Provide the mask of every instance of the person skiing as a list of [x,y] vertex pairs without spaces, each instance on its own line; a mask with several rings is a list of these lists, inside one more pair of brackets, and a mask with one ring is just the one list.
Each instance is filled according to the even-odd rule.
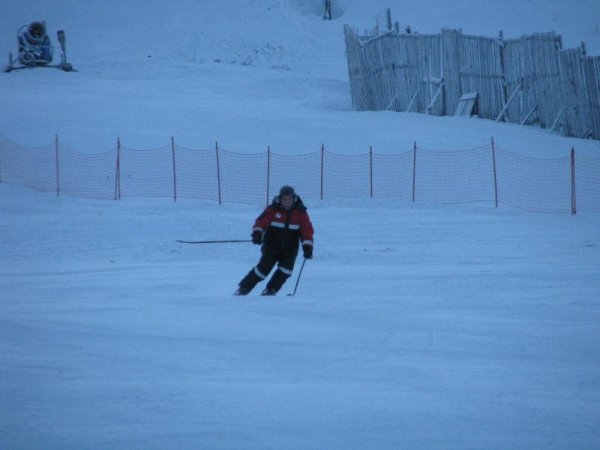
[[261,245],[261,257],[259,261],[240,282],[235,295],[246,295],[261,281],[265,280],[273,268],[277,264],[277,268],[261,295],[275,295],[291,275],[299,249],[299,244],[301,240],[304,259],[311,259],[313,255],[313,236],[314,230],[305,206],[292,187],[286,185],[281,188],[279,193],[258,217],[255,221],[252,232],[252,242],[257,245]]

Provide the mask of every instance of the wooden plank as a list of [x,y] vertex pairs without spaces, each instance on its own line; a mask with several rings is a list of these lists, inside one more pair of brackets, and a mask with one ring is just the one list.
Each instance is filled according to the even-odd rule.
[[533,107],[526,115],[519,124],[524,125],[531,116],[537,109],[537,104],[533,106]]
[[442,56],[443,60],[442,75],[446,82],[444,92],[443,110],[442,114],[446,115],[451,113],[450,107],[458,103],[462,94],[460,82],[460,59],[459,44],[461,32],[457,30],[444,29],[442,32]]
[[440,95],[444,86],[443,80],[439,85],[439,86],[435,94],[427,107],[428,114],[430,113]]
[[520,90],[521,89],[521,85],[519,84],[507,102],[504,106],[495,120],[496,122],[500,120],[503,115],[504,117],[504,115],[510,104]]
[[474,108],[478,97],[478,92],[471,92],[473,93],[468,93],[462,96],[459,101],[456,108],[454,116],[462,116],[471,117]]
[[406,110],[406,112],[410,112],[412,108],[419,93],[419,87],[417,87],[411,100]]
[[565,110],[565,106],[563,106],[557,116],[552,125],[550,129],[550,132],[554,131],[554,130],[558,123]]

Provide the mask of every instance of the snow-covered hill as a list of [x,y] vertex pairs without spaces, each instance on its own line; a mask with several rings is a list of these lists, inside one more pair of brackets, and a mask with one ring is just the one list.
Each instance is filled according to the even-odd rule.
[[6,0],[0,18],[0,52],[16,51],[15,29],[34,19],[46,19],[52,37],[57,28],[66,29],[69,58],[80,72],[67,74],[42,70],[0,75],[0,133],[25,145],[45,145],[58,133],[62,141],[81,151],[103,151],[114,147],[117,136],[131,148],[153,148],[168,142],[171,135],[188,148],[205,148],[217,140],[225,148],[245,152],[264,151],[269,144],[278,153],[303,153],[318,149],[321,143],[338,152],[362,153],[371,145],[378,151],[391,152],[408,149],[416,139],[424,148],[445,149],[469,148],[487,143],[492,135],[504,146],[519,152],[544,156],[564,155],[573,145],[582,152],[597,154],[599,143],[562,138],[542,130],[492,122],[395,113],[358,113],[351,111],[342,27],[345,22],[362,29],[371,28],[383,9],[390,6],[394,19],[420,32],[437,32],[443,27],[461,28],[466,32],[495,36],[502,29],[507,37],[553,29],[564,36],[565,46],[576,46],[584,39],[591,54],[600,53],[600,4],[594,1],[570,2],[516,1],[411,2],[378,0],[371,2],[344,0],[334,1],[334,21],[322,21],[321,0],[192,1],[104,2],[63,1],[59,2]]
[[[190,449],[598,448],[600,415],[600,214],[543,215],[486,206],[399,205],[391,200],[327,200],[308,205],[315,228],[315,259],[306,264],[296,297],[288,297],[299,271],[277,297],[232,297],[236,284],[258,259],[258,248],[248,243],[206,246],[177,244],[176,239],[246,239],[260,206],[127,198],[117,202],[62,197],[0,182],[0,449]],[[3,0],[0,9],[0,51],[14,51],[16,28],[34,19],[46,18],[50,31],[66,29],[69,56],[79,73],[39,70],[0,74],[0,134],[30,146],[52,143],[54,135],[81,152],[96,152],[114,147],[118,135],[128,147],[148,148],[163,145],[174,135],[181,146],[207,148],[215,142],[232,151],[298,153],[317,150],[323,141],[335,152],[350,153],[407,151],[416,139],[422,147],[441,150],[469,148],[488,143],[490,137],[515,152],[546,157],[566,155],[571,146],[588,155],[599,155],[599,142],[564,138],[539,129],[491,122],[410,114],[351,112],[342,29],[344,23],[371,29],[377,13],[389,6],[396,20],[421,32],[435,32],[445,26],[493,36],[502,28],[506,36],[553,29],[562,34],[567,47],[586,39],[590,53],[600,53],[598,1],[386,1],[334,0],[334,21],[322,21],[320,0],[84,1]]]

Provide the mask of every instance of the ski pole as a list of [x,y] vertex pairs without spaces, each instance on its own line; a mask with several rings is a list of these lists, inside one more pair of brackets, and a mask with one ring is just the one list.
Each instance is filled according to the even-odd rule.
[[176,242],[190,244],[208,244],[229,243],[251,242],[253,242],[250,240],[200,240],[196,241],[188,240],[176,240]]
[[304,266],[307,260],[308,259],[304,258],[296,283],[294,289],[292,293],[288,293],[288,296],[295,296],[296,291],[298,287],[299,282],[301,277]]

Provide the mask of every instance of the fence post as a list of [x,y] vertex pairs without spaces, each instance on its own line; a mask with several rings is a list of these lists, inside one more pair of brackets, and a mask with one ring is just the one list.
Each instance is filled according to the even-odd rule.
[[120,138],[118,138],[117,141],[117,156],[116,163],[115,184],[115,200],[116,200],[120,199],[121,195],[120,178],[120,151],[121,147],[120,142]]
[[416,181],[416,169],[417,149],[417,144],[415,140],[413,148],[413,173],[412,194],[412,198],[413,204],[415,201]]
[[59,161],[59,156],[58,139],[58,135],[55,135],[55,153],[56,175],[56,187],[57,197],[60,196],[60,182]]
[[324,144],[322,144],[321,151],[321,164],[320,185],[320,197],[322,201],[324,197],[324,148]]
[[493,168],[493,175],[494,187],[495,205],[496,209],[498,206],[498,198],[497,177],[496,159],[495,152],[495,144],[494,139],[492,136],[491,141],[492,156]]
[[271,153],[270,146],[268,146],[267,155],[267,180],[266,199],[266,203],[268,206],[269,202],[269,198],[270,178],[270,165]]
[[218,187],[218,200],[220,206],[222,204],[221,189],[220,168],[219,153],[219,149],[218,142],[215,142],[216,156],[217,181]]
[[369,153],[369,167],[370,187],[370,197],[373,198],[373,155],[372,146],[370,146]]
[[172,155],[173,179],[173,192],[174,200],[176,203],[177,197],[177,192],[176,171],[176,165],[175,148],[175,144],[173,135],[171,139]]
[[570,163],[571,179],[571,215],[575,215],[577,210],[576,205],[576,186],[575,181],[576,183],[575,162],[575,150],[573,146],[571,150],[570,160],[571,164]]

